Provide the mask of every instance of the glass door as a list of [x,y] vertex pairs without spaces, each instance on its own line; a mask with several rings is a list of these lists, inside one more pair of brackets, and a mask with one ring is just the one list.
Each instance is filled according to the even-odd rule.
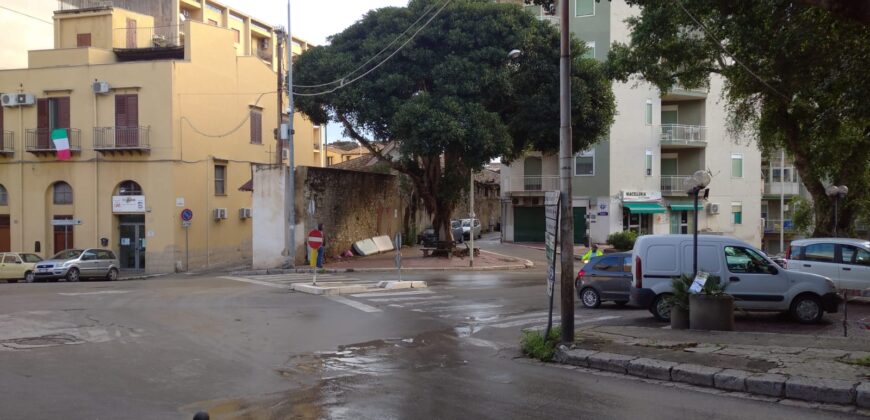
[[145,224],[120,224],[120,231],[119,257],[121,266],[124,269],[141,270],[145,268]]

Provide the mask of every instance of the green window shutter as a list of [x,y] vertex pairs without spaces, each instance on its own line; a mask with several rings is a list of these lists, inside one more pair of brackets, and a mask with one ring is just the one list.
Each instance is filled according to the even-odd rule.
[[587,16],[591,16],[595,14],[595,0],[575,0],[575,17]]
[[732,177],[739,178],[743,178],[743,159],[742,155],[732,155]]

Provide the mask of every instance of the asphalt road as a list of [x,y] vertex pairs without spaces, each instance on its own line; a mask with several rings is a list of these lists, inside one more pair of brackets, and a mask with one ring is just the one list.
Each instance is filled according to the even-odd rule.
[[[278,278],[260,278],[257,284],[224,278],[220,275],[180,276],[111,283],[0,284],[0,419],[189,418],[199,409],[207,409],[216,418],[585,418],[710,418],[714,419],[849,418],[839,414],[700,392],[630,379],[538,364],[519,357],[517,342],[521,330],[546,324],[546,299],[540,270],[472,273],[420,272],[404,276],[428,280],[430,289],[333,298],[290,293]],[[577,326],[607,323],[652,323],[644,310],[604,307],[598,310],[577,309]],[[393,274],[354,274],[346,281],[392,279]]]

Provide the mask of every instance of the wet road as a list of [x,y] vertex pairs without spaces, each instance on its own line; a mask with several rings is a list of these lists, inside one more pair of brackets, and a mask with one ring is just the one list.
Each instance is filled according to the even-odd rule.
[[[544,290],[539,271],[484,273],[417,273],[404,276],[428,280],[430,289],[330,298],[291,293],[286,288],[224,279],[219,276],[175,277],[113,283],[1,284],[0,295],[0,418],[138,418],[186,418],[199,409],[206,409],[217,418],[550,418],[555,417],[580,418],[839,418],[837,414],[681,389],[624,378],[538,364],[520,358],[516,346],[520,330],[546,324]],[[577,325],[651,322],[647,312],[607,306],[599,310],[577,310]],[[390,274],[352,274],[359,280],[392,279]]]

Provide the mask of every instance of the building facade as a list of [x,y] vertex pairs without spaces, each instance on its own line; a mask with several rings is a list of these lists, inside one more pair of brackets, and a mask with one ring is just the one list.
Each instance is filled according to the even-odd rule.
[[[610,233],[632,230],[642,234],[688,233],[693,229],[693,205],[683,186],[683,180],[698,170],[708,170],[712,176],[708,198],[701,202],[698,225],[701,232],[734,236],[757,246],[761,245],[761,155],[756,146],[746,139],[733,139],[726,131],[726,110],[719,101],[723,86],[722,79],[712,77],[709,89],[699,90],[675,89],[671,92],[660,93],[654,86],[641,82],[613,83],[617,112],[609,137],[575,156],[572,182],[575,228],[574,243],[604,243]],[[503,241],[544,242],[543,191],[559,189],[558,158],[533,152],[502,168]],[[624,20],[637,12],[622,1],[600,2],[593,0],[573,0],[571,4],[570,30],[589,47],[588,56],[600,60],[606,59],[609,44],[616,41],[628,42],[630,34]],[[543,19],[556,22],[555,17],[537,8],[530,9]]]
[[[228,8],[221,9],[222,21],[207,17],[222,5],[213,2],[157,2],[176,11],[151,15],[111,6],[68,7],[54,13],[54,49],[29,51],[27,68],[0,71],[0,90],[11,102],[0,108],[0,130],[3,134],[0,161],[0,249],[33,252],[47,257],[64,248],[103,246],[115,250],[123,268],[154,273],[251,263],[251,194],[237,189],[251,178],[251,165],[278,162],[278,148],[272,133],[278,124],[276,30]],[[320,166],[322,138],[320,129],[296,114],[295,160],[298,165]],[[62,161],[55,138],[68,138],[71,157]],[[163,32],[159,16],[178,18],[176,31]],[[186,208],[194,215],[188,224],[181,217]],[[307,46],[300,40],[293,40],[297,53]],[[198,6],[202,16],[183,10]]]

